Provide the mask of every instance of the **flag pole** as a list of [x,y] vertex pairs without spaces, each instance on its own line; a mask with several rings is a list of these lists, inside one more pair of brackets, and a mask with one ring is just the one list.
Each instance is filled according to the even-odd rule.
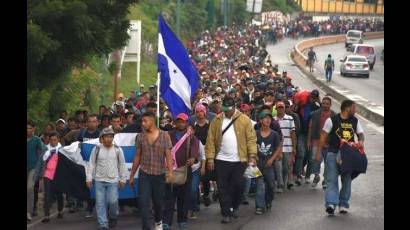
[[160,72],[158,72],[157,75],[157,126],[159,129],[160,125],[159,126],[160,119]]

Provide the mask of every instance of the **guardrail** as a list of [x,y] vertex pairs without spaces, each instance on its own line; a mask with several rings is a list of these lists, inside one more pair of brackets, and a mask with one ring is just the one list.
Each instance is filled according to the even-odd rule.
[[[345,35],[338,35],[334,36],[328,36],[304,40],[297,43],[291,53],[291,57],[302,72],[307,76],[318,86],[328,93],[330,93],[336,100],[341,101],[349,98],[338,92],[317,78],[305,68],[306,64],[307,56],[303,52],[311,47],[313,47],[331,44],[345,42]],[[380,125],[384,125],[384,116],[371,110],[365,105],[357,104],[357,112],[368,119]],[[384,32],[366,32],[365,35],[365,39],[373,39],[384,38]]]

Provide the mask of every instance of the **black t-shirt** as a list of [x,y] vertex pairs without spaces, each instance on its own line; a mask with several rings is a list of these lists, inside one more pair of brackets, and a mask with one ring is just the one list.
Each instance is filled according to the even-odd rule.
[[80,133],[78,137],[78,141],[82,142],[92,139],[99,138],[100,133],[100,129],[99,131],[98,129],[91,133],[92,132],[90,132],[86,129],[82,129],[81,128]]
[[329,152],[333,152],[335,153],[339,151],[341,138],[349,142],[354,142],[354,135],[357,131],[358,118],[357,120],[357,118],[353,116],[347,119],[343,119],[340,117],[340,113],[332,117],[331,116],[332,125],[332,129],[329,134]]
[[256,133],[257,137],[258,157],[259,161],[258,162],[258,167],[260,166],[264,166],[266,162],[278,148],[280,144],[280,138],[279,134],[275,131],[271,130],[270,134],[266,137],[262,137],[261,132],[259,129]]
[[194,133],[196,137],[200,140],[203,145],[205,145],[208,133],[209,125],[209,123],[204,124],[206,125],[200,126],[197,124],[194,125]]

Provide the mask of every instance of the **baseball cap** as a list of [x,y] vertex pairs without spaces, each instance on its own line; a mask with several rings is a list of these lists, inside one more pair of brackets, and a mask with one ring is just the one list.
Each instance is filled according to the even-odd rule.
[[260,120],[261,119],[262,119],[266,117],[266,116],[270,116],[272,119],[272,114],[268,112],[264,111],[263,111],[261,112],[260,112],[258,116]]
[[205,98],[203,98],[199,100],[199,103],[208,105],[209,103],[209,101]]
[[104,128],[100,134],[100,138],[101,137],[105,135],[113,135],[115,134],[113,129],[109,127],[105,128]]
[[233,109],[235,105],[235,102],[233,98],[228,96],[224,97],[224,98],[222,102],[222,108],[224,112],[227,112]]
[[188,121],[188,117],[189,118],[187,114],[183,113],[179,113],[176,118],[175,120],[180,119],[186,121]]
[[59,122],[63,122],[61,123],[66,124],[66,121],[63,119],[61,118],[57,120],[56,123],[57,125]]
[[144,84],[141,84],[140,87],[144,88]]
[[319,91],[316,89],[315,89],[311,91],[310,96],[317,97],[319,97]]

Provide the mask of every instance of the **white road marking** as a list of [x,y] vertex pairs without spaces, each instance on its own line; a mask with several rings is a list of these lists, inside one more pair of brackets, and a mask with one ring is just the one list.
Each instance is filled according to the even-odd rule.
[[370,159],[375,158],[384,158],[384,155],[367,155],[368,160],[370,157]]
[[384,159],[378,159],[374,160],[372,160],[368,161],[373,163],[376,162],[384,162]]

